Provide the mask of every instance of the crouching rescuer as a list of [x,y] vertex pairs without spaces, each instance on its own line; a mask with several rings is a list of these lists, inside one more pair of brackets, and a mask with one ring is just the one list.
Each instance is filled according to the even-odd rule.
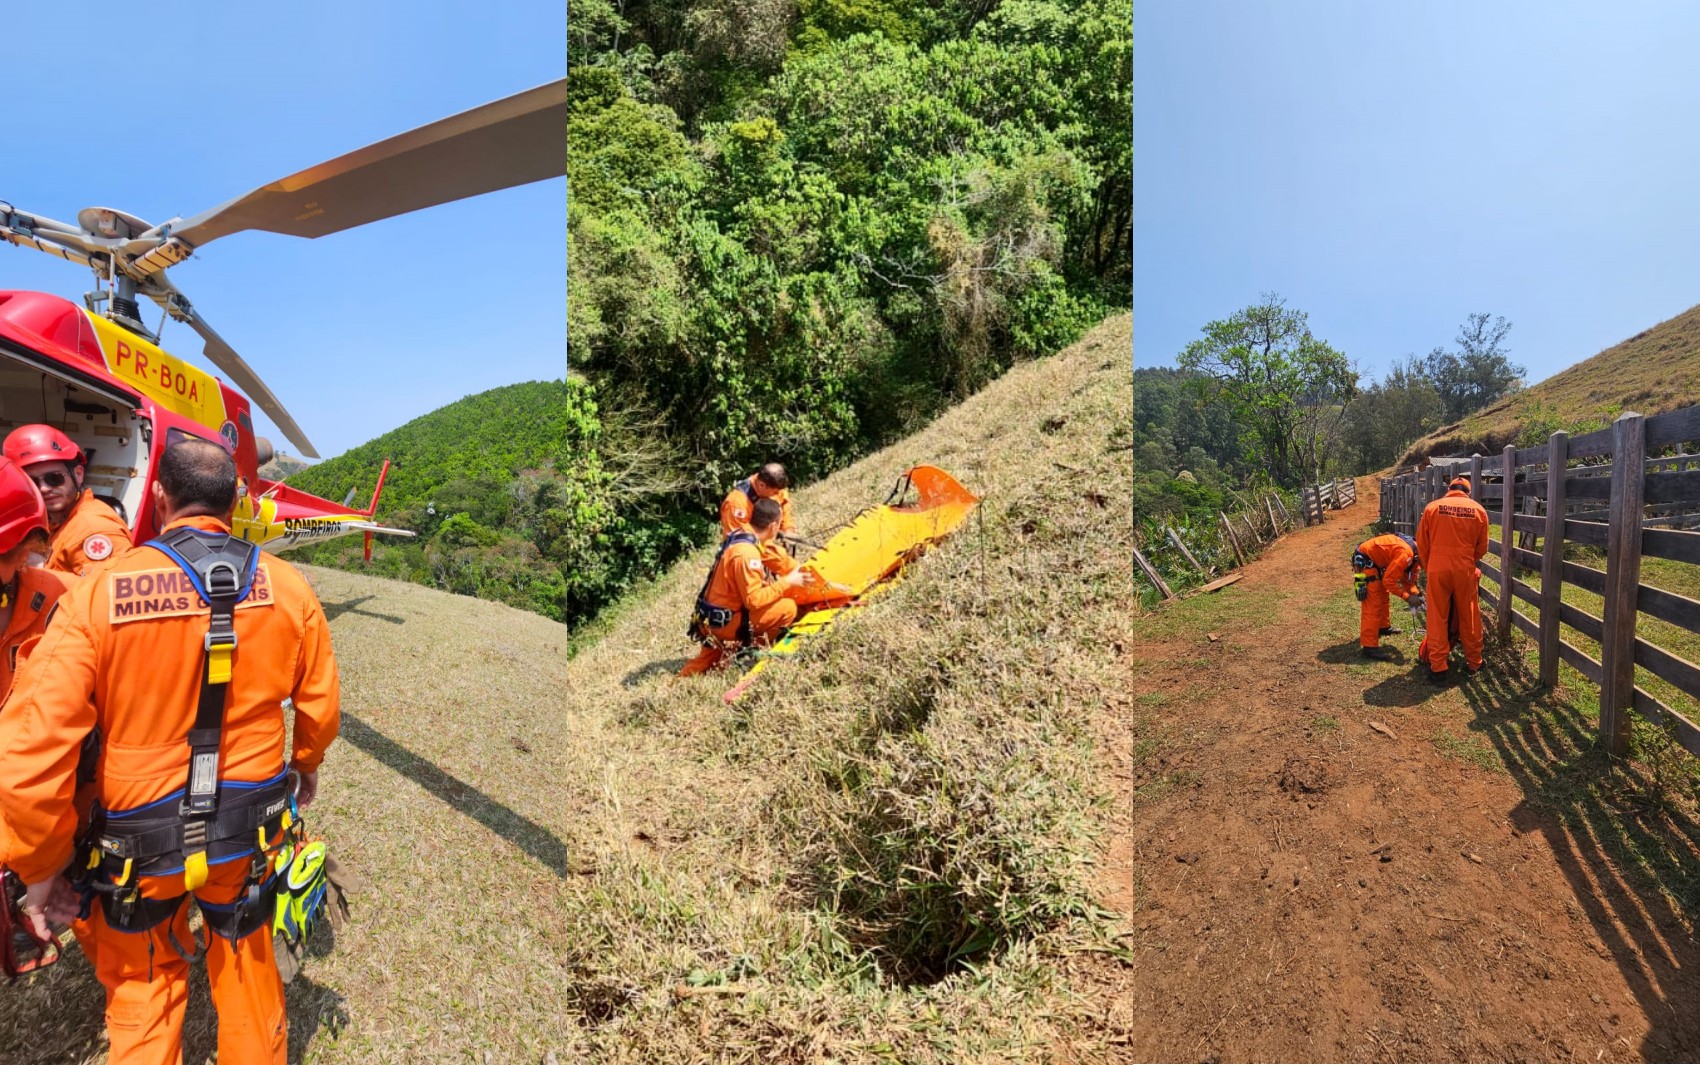
[[809,582],[809,574],[801,568],[793,568],[775,580],[763,551],[780,532],[781,505],[769,496],[754,501],[749,520],[750,531],[736,530],[725,536],[696,603],[688,635],[704,645],[698,655],[684,666],[679,675],[689,676],[713,670],[737,649],[767,643],[796,620],[799,604],[785,596],[786,591]]
[[1397,634],[1399,630],[1391,626],[1390,597],[1397,597],[1421,608],[1421,595],[1415,582],[1421,564],[1413,538],[1395,534],[1376,536],[1360,544],[1353,554],[1355,596],[1360,604],[1360,651],[1366,657],[1381,660],[1391,659],[1390,653],[1380,646],[1380,636]]
[[[188,926],[188,898],[193,895],[206,927],[205,955],[217,1020],[220,1063],[285,1062],[287,1040],[283,985],[274,951],[273,925],[325,894],[322,845],[303,840],[298,815],[317,794],[319,766],[339,727],[338,677],[326,620],[310,587],[292,566],[229,534],[237,471],[225,450],[204,441],[185,441],[164,451],[152,491],[163,532],[67,591],[0,716],[0,861],[27,885],[22,914],[36,934],[86,912],[95,972],[104,987],[111,1059],[127,1063],[178,1062],[194,939]],[[99,741],[89,825],[79,835],[73,802],[80,749],[92,733]],[[285,704],[294,707],[293,749],[285,763]]]

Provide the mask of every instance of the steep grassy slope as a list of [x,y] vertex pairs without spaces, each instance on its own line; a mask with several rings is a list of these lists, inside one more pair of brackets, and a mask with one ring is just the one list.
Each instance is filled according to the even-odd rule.
[[[817,535],[883,497],[905,467],[927,461],[951,470],[986,499],[975,518],[895,589],[793,660],[773,667],[735,708],[720,701],[730,676],[681,681],[671,675],[691,650],[683,624],[709,555],[699,551],[604,624],[600,636],[568,662],[565,627],[502,606],[357,574],[309,570],[330,618],[344,676],[345,734],[327,761],[312,824],[365,881],[354,920],[291,988],[292,1059],[312,1062],[553,1061],[1111,1061],[1116,1053],[1104,1003],[1073,984],[1079,950],[1119,952],[1097,915],[1102,739],[1114,714],[1131,719],[1125,654],[1130,646],[1131,321],[1111,319],[1070,350],[1018,368],[919,434],[797,494],[800,525]],[[0,1013],[0,1060],[101,1061],[100,994],[79,956],[29,986],[9,990],[14,1006]],[[191,1004],[191,1061],[211,1051],[211,1023],[203,994]]]
[[1422,455],[1492,453],[1517,440],[1525,426],[1568,428],[1610,418],[1627,409],[1650,416],[1686,405],[1696,399],[1696,382],[1700,382],[1700,306],[1696,306],[1597,354],[1521,392],[1423,438],[1409,448],[1399,465],[1408,465]]

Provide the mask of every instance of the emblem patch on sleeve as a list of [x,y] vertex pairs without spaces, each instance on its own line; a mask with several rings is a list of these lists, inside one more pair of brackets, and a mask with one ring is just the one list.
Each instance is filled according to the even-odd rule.
[[94,534],[85,539],[83,543],[83,552],[90,561],[102,561],[109,557],[113,550],[113,544],[109,537],[103,534]]

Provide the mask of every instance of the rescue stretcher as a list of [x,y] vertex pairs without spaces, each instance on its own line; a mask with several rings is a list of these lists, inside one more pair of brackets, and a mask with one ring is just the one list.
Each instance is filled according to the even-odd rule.
[[[980,500],[949,474],[937,467],[922,465],[907,471],[885,503],[866,509],[825,543],[803,566],[815,579],[787,594],[799,603],[800,618],[771,647],[758,652],[755,661],[723,698],[729,704],[741,697],[758,674],[774,659],[794,656],[809,639],[828,629],[843,614],[867,604],[897,585],[906,566],[960,527]],[[849,597],[833,589],[835,584],[849,587]],[[904,503],[912,488],[917,498],[911,503]]]

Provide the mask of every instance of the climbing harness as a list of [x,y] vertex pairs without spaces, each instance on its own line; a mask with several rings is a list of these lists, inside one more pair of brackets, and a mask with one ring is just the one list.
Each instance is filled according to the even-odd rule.
[[[236,941],[264,926],[271,915],[269,903],[277,878],[269,875],[271,842],[299,821],[287,772],[257,783],[219,780],[219,756],[227,693],[237,641],[234,625],[235,607],[252,593],[259,556],[259,547],[232,536],[181,527],[147,543],[181,568],[209,611],[197,712],[186,739],[191,752],[187,786],[140,807],[124,810],[95,809],[78,851],[88,855],[74,882],[83,893],[85,915],[91,899],[98,896],[107,924],[122,931],[140,933],[176,916],[186,896],[206,884],[211,866],[248,858],[247,876],[237,900],[225,905],[197,902],[209,932]],[[180,874],[184,893],[166,899],[142,896],[140,879]],[[190,956],[172,936],[179,953]]]
[[719,645],[720,641],[713,631],[731,623],[735,615],[741,619],[736,639],[741,645],[750,643],[750,624],[748,612],[741,607],[735,609],[716,606],[707,601],[707,593],[726,551],[735,544],[759,544],[759,539],[755,534],[743,531],[737,531],[730,534],[723,540],[697,598],[687,634],[698,643]]

